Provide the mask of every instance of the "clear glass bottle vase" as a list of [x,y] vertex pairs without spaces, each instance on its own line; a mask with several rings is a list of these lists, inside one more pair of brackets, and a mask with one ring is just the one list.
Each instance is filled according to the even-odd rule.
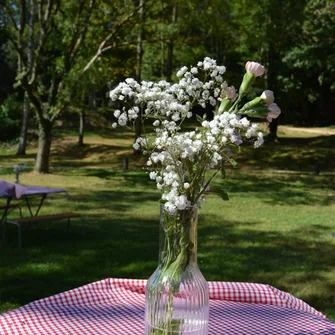
[[195,207],[177,211],[173,216],[165,211],[163,205],[161,207],[160,224],[159,263],[157,268],[147,282],[146,291],[145,320],[145,334],[148,335],[208,335],[208,328],[209,300],[207,283],[197,265],[197,208]]

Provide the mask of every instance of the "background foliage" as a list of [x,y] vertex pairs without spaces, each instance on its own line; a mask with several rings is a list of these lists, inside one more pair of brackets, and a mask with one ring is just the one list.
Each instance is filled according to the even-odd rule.
[[[259,90],[266,86],[275,91],[278,104],[282,107],[281,123],[293,123],[299,125],[329,125],[335,123],[334,103],[335,46],[333,33],[335,29],[335,3],[330,0],[263,0],[259,2],[248,0],[236,0],[232,1],[220,0],[205,1],[195,0],[165,0],[144,2],[144,14],[142,18],[137,14],[119,30],[110,43],[111,47],[103,53],[85,74],[81,76],[81,70],[94,55],[107,31],[134,9],[140,2],[128,0],[119,1],[95,0],[94,9],[88,28],[86,39],[71,72],[65,73],[64,86],[70,91],[71,107],[78,102],[88,104],[89,89],[96,89],[100,98],[99,103],[102,107],[108,103],[106,95],[108,84],[112,86],[125,77],[136,76],[136,54],[138,31],[142,28],[142,79],[147,80],[173,78],[176,69],[183,65],[194,64],[205,56],[210,56],[228,67],[227,80],[231,85],[238,85],[245,61],[251,59],[261,62],[267,67],[267,74]],[[58,74],[64,72],[64,59],[67,55],[77,8],[77,2],[60,0],[61,11],[53,18],[57,27],[47,41],[41,65],[47,60],[49,65],[43,68],[43,75],[40,80],[40,89],[47,89],[46,83]],[[0,11],[1,56],[0,77],[0,104],[4,103],[8,96],[14,94],[13,88],[16,70],[16,54],[10,39],[13,28],[3,7]],[[9,109],[6,119],[17,120],[17,107]],[[20,0],[7,0],[3,3],[19,8]],[[64,90],[59,98],[63,100],[69,98],[69,92]],[[35,26],[35,36],[40,28]],[[168,60],[170,50],[173,59]],[[7,122],[10,130],[13,125]]]

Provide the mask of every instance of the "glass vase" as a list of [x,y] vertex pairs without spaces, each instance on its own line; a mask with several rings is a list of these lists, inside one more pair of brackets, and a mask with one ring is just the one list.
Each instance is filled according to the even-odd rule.
[[189,208],[177,211],[173,216],[169,214],[161,205],[160,226],[159,261],[157,268],[147,282],[146,291],[145,320],[145,335],[175,335],[179,334],[200,335],[208,335],[208,327],[209,301],[207,283],[197,265],[197,226],[198,212],[196,207]]

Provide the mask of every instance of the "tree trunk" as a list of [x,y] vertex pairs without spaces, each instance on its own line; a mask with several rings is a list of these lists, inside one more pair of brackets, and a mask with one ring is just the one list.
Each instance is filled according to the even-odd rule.
[[[25,155],[26,151],[27,135],[29,122],[30,112],[30,107],[27,92],[24,93],[23,111],[22,122],[19,141],[18,147],[16,155]],[[29,17],[28,21],[29,29],[28,35],[27,54],[27,69],[29,73],[31,71],[33,55],[34,51],[34,0],[28,1],[29,11]]]
[[277,139],[278,120],[277,119],[273,119],[269,124],[269,139],[271,142],[275,142]]
[[[278,93],[277,88],[276,67],[276,63],[277,57],[276,59],[277,54],[274,49],[270,44],[267,54],[266,70],[267,69],[265,76],[265,80],[266,88],[274,91]],[[278,140],[277,134],[278,124],[278,119],[273,119],[269,124],[269,135],[268,140],[272,142],[274,142]]]
[[84,111],[82,111],[80,112],[80,116],[79,133],[78,144],[81,148],[84,144],[83,139],[84,139],[84,135],[85,123],[86,116]]
[[[173,58],[174,40],[174,36],[172,35],[167,45],[168,52],[167,57],[166,79],[168,82],[172,82],[171,81],[173,66]],[[175,0],[173,5],[172,14],[172,19],[171,23],[174,25],[176,23],[177,19],[177,0]]]
[[143,0],[139,0],[139,4],[141,7],[139,13],[139,29],[137,39],[137,55],[136,60],[137,58],[136,73],[136,79],[139,83],[141,80],[142,61],[143,51],[143,28],[142,28],[144,13]]
[[167,63],[166,80],[169,82],[171,82],[172,75],[173,59],[173,40],[171,39],[167,46],[168,52],[167,59]]
[[30,107],[28,97],[26,91],[24,95],[24,100],[23,113],[22,122],[19,140],[18,148],[16,154],[17,155],[25,155],[26,153],[26,149],[27,137],[28,127],[30,112]]
[[39,132],[38,151],[36,159],[35,166],[34,170],[39,173],[49,173],[49,161],[50,153],[52,138],[52,122],[49,120],[43,119],[45,120],[40,120],[39,125]]
[[[139,5],[141,6],[139,14],[140,15],[139,20],[140,27],[139,28],[137,39],[137,58],[136,75],[136,79],[139,83],[141,80],[142,65],[143,49],[143,31],[142,26],[143,22],[144,14],[143,0],[139,0]],[[141,113],[140,113],[135,121],[135,140],[142,135],[142,126]],[[138,151],[134,151],[134,153],[138,153]]]

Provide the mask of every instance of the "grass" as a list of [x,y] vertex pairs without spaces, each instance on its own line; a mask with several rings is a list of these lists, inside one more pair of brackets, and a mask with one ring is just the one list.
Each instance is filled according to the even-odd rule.
[[[48,296],[108,277],[148,278],[157,265],[158,237],[159,194],[145,172],[137,167],[143,162],[132,158],[129,145],[133,137],[128,133],[89,135],[82,151],[75,147],[75,138],[64,132],[53,144],[52,165],[59,166],[49,175],[35,175],[31,172],[21,174],[21,183],[57,187],[66,187],[72,198],[70,202],[61,195],[49,196],[41,213],[56,213],[60,211],[78,211],[84,215],[87,231],[86,237],[80,236],[80,223],[74,223],[70,233],[65,233],[65,223],[59,222],[42,224],[40,229],[28,228],[23,231],[23,250],[16,249],[17,237],[15,227],[10,227],[6,244],[0,246],[0,312],[4,312],[43,297]],[[324,162],[332,161],[328,157],[333,136],[319,136],[313,137],[299,137],[311,145],[306,149],[289,137],[282,137],[275,151],[270,146],[259,149],[260,161],[249,164],[241,158],[243,168],[228,171],[226,180],[216,179],[215,184],[227,190],[231,201],[225,202],[214,196],[209,197],[199,216],[198,253],[199,265],[207,280],[256,282],[269,284],[299,297],[335,321],[335,238],[332,234],[335,230],[334,222],[335,212],[335,175],[324,175],[256,173],[262,163],[269,162],[269,167],[280,165],[287,155],[285,168],[299,170],[306,162],[297,149],[322,152]],[[18,161],[11,150],[2,150],[0,179],[13,180],[12,164],[26,160],[30,166],[34,158],[35,146],[30,146],[28,157]],[[130,155],[130,171],[121,171],[123,155]],[[331,163],[323,169],[329,172],[333,169]],[[317,146],[323,144],[324,152]],[[296,155],[295,159],[289,159],[290,155]]]
[[[258,150],[254,150],[251,145],[244,145],[239,155],[236,159],[239,163],[239,169],[244,170],[266,169],[271,170],[286,170],[314,172],[317,164],[322,173],[334,172],[335,168],[334,152],[335,142],[335,129],[330,127],[326,128],[299,128],[284,126],[280,126],[278,132],[278,143],[268,143]],[[85,144],[82,148],[78,149],[75,131],[56,128],[54,132],[54,138],[51,153],[51,167],[89,168],[109,168],[122,169],[124,156],[129,158],[130,168],[134,169],[144,167],[145,160],[138,157],[133,157],[133,151],[131,145],[135,135],[130,131],[116,130],[102,127],[100,131],[88,131],[85,136]],[[33,167],[37,149],[36,136],[33,136],[27,151],[27,156],[23,157],[15,156],[16,145],[8,146],[0,144],[0,168],[11,168],[14,163],[26,162],[28,166]]]

